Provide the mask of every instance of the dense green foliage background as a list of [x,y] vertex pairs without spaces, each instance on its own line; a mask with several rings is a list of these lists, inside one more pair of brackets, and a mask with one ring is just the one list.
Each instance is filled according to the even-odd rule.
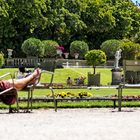
[[67,51],[71,42],[75,40],[82,40],[88,43],[90,49],[98,49],[103,41],[110,39],[115,39],[132,38],[138,42],[139,29],[140,25],[140,9],[133,4],[130,0],[83,0],[22,0],[0,0],[0,50],[5,52],[8,47],[14,49],[14,57],[23,57],[23,52],[19,50],[21,50],[21,44],[27,39],[31,37],[37,38],[41,40],[48,40],[50,39],[56,41],[61,45],[65,45]]

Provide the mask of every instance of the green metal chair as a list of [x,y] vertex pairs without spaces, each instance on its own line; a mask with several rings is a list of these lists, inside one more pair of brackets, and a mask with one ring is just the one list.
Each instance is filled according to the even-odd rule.
[[[40,81],[41,77],[43,73],[50,74],[51,76],[50,80],[47,86],[47,87],[44,88],[49,88],[51,90],[54,103],[55,112],[57,110],[55,98],[53,87],[53,83],[52,85],[54,76],[55,65],[56,63],[55,59],[51,61],[50,60],[49,67],[46,66],[45,62],[43,63],[42,64],[43,67],[40,66],[40,67],[42,70],[42,71],[36,82],[37,83],[31,84],[33,85],[28,85],[23,89],[20,91],[27,91],[28,95],[27,93],[27,109],[24,111],[28,112],[32,111],[33,107],[33,93],[36,88],[38,88]],[[17,107],[18,111],[19,109],[19,104]],[[19,99],[18,97],[18,101],[19,103]]]
[[[31,85],[28,85],[23,89],[20,91],[27,91],[28,92],[27,97],[27,107],[26,112],[28,112],[32,111],[33,107],[33,93],[36,88],[40,87],[40,83],[39,85],[41,77],[43,73],[47,73],[45,74],[49,73],[51,76],[50,81],[47,86],[46,88],[49,88],[51,90],[54,102],[55,112],[56,110],[56,105],[54,93],[52,85],[54,74],[54,72],[46,71],[47,70],[42,70],[41,74],[40,74],[39,78],[38,78],[36,83]],[[18,107],[19,109],[19,106]]]

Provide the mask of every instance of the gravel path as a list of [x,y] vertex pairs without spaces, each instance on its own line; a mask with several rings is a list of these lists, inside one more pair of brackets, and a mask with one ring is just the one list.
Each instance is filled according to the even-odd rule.
[[103,108],[97,108],[99,109],[93,108],[95,109],[60,109],[56,112],[52,109],[45,109],[33,110],[33,113],[19,113],[7,114],[8,110],[0,110],[0,140],[114,140],[136,140],[140,139],[140,108],[123,108],[122,112],[118,112],[117,109],[106,108],[102,109]]

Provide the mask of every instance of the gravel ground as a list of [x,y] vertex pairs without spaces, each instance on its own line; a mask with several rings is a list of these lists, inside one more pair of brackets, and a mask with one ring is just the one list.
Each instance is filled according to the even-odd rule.
[[52,109],[45,109],[33,110],[33,113],[19,113],[7,114],[8,110],[0,110],[0,140],[114,140],[136,140],[140,139],[140,108],[123,108],[121,113],[116,110],[118,109],[104,108],[95,108],[93,109],[60,109],[56,112]]

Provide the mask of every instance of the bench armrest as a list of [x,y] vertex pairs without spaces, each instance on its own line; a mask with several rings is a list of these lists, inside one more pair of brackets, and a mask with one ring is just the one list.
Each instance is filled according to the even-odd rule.
[[12,74],[9,72],[5,74],[1,76],[0,75],[0,79],[1,79],[9,75],[11,76],[11,79],[13,79]]

